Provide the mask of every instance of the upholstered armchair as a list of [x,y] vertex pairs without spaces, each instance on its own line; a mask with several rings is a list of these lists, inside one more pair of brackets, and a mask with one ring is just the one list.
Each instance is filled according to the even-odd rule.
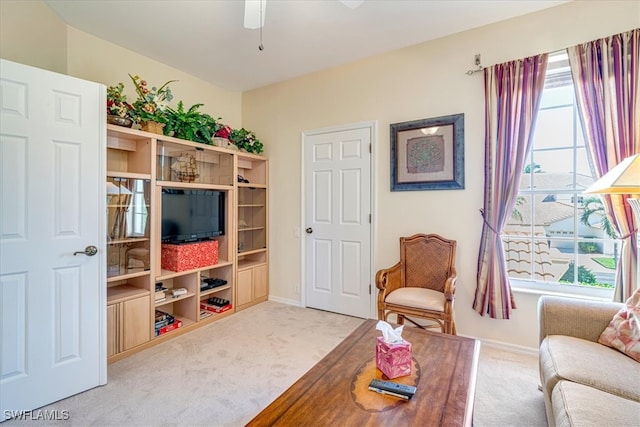
[[[455,265],[456,241],[447,239],[435,234],[416,234],[412,237],[400,237],[400,261],[392,267],[378,271],[376,275],[376,285],[379,290],[378,299],[378,319],[387,321],[389,314],[396,314],[398,324],[403,324],[405,319],[422,328],[440,328],[441,332],[456,335],[456,330],[453,313],[455,291],[457,275]],[[418,324],[411,318],[421,318],[429,320],[430,324],[426,326]]]

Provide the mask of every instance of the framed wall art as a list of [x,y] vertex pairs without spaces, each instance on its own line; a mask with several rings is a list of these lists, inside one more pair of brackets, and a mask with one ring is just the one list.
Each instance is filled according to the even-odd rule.
[[447,116],[390,124],[391,160],[391,191],[434,190],[464,189],[464,114],[455,114]]

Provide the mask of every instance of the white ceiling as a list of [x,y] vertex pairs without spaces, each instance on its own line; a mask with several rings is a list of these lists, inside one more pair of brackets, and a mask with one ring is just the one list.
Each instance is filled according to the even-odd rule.
[[357,9],[350,9],[338,0],[267,0],[264,26],[262,33],[264,50],[259,51],[260,31],[243,28],[244,0],[129,0],[44,0],[48,5],[69,25],[217,85],[233,91],[244,91],[360,59],[557,5],[568,0],[441,0],[366,0]]

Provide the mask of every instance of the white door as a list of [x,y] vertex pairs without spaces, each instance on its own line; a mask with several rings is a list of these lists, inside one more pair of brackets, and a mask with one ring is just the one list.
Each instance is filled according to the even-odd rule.
[[365,318],[371,317],[372,296],[371,251],[371,149],[373,130],[373,123],[335,130],[325,130],[305,133],[303,137],[304,145],[304,169],[305,267],[305,306]]
[[[106,382],[106,277],[104,257],[104,192],[106,127],[105,108],[105,86],[3,60],[0,60],[0,285],[0,412],[0,420],[14,417],[17,411],[35,409]],[[73,255],[89,246],[98,247],[97,256]]]

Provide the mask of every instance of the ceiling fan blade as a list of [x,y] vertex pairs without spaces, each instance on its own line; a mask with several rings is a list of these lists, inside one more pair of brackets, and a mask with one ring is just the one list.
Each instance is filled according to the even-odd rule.
[[244,19],[244,27],[248,29],[255,29],[260,28],[264,26],[265,19],[266,5],[266,0],[245,0]]

